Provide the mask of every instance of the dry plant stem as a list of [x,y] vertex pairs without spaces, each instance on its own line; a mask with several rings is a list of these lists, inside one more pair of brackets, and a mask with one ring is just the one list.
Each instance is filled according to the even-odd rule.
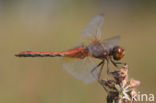
[[[134,103],[136,98],[137,98],[137,91],[136,86],[137,88],[140,84],[140,81],[139,81],[132,79],[129,80],[128,75],[128,65],[126,64],[123,66],[122,66],[120,70],[115,70],[117,71],[110,72],[110,76],[114,77],[112,78],[114,79],[101,79],[99,78],[98,82],[103,86],[107,93],[107,103]],[[135,98],[132,98],[133,97]]]

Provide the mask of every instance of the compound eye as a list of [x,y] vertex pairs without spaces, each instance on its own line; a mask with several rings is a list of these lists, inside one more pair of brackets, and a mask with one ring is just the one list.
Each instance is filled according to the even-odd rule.
[[118,54],[122,54],[122,49],[121,48],[117,48],[117,52]]
[[118,46],[116,46],[115,48],[114,46],[113,54],[113,58],[116,60],[120,60],[125,54],[125,50],[122,48]]

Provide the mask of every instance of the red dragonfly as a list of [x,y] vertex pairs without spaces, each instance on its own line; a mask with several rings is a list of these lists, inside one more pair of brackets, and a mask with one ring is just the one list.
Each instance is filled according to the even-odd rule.
[[[119,64],[123,64],[120,62],[115,62],[114,60],[118,61],[119,60],[124,56],[126,52],[125,51],[122,47],[118,46],[117,45],[118,42],[120,38],[119,36],[116,36],[108,39],[100,40],[101,36],[101,28],[104,18],[103,14],[98,14],[100,15],[95,16],[84,29],[82,32],[82,36],[86,39],[91,41],[92,42],[88,45],[81,45],[69,50],[60,52],[48,52],[28,51],[17,53],[16,56],[21,57],[62,57],[62,62],[64,69],[77,79],[82,80],[86,83],[89,83],[94,81],[97,79],[99,79],[104,65],[104,62],[107,61],[107,73],[109,73],[109,62],[111,62],[116,68],[118,65]],[[98,64],[96,64],[94,60],[92,60],[96,58],[96,59],[100,59],[102,61]],[[96,75],[95,76],[95,71],[98,74]]]

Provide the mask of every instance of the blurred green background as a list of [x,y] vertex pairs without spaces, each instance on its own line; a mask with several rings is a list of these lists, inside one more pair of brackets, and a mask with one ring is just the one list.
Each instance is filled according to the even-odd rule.
[[102,87],[98,83],[94,83],[86,85],[81,81],[77,80],[70,75],[63,69],[59,58],[18,58],[13,55],[16,53],[29,50],[34,51],[60,51],[69,49],[85,41],[81,35],[81,32],[92,17],[100,13],[104,13],[105,17],[104,24],[102,28],[103,34],[103,39],[117,35],[121,35],[121,40],[119,44],[126,48],[127,53],[122,61],[126,61],[129,65],[129,76],[133,78],[141,81],[141,85],[138,90],[142,93],[150,94],[148,93],[156,94],[156,55],[156,2],[152,0],[147,1],[143,0],[126,0],[122,1],[112,0],[0,0],[0,103],[96,103],[94,102],[105,103],[106,93]]

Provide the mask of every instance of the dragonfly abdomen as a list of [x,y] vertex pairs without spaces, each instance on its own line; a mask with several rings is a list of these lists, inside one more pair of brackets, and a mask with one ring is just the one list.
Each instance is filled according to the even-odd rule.
[[16,54],[15,56],[20,57],[54,57],[58,56],[67,57],[79,58],[83,58],[89,55],[87,54],[89,53],[87,48],[82,46],[79,47],[75,48],[65,51],[61,52],[43,52],[31,51],[27,51]]
[[89,56],[89,52],[88,48],[84,47],[85,46],[82,46],[75,48],[62,52],[63,56],[66,57],[79,58],[83,58]]
[[29,51],[25,51],[27,52],[22,52],[18,54],[14,55],[16,56],[21,57],[49,57],[62,56],[60,52],[39,52]]

